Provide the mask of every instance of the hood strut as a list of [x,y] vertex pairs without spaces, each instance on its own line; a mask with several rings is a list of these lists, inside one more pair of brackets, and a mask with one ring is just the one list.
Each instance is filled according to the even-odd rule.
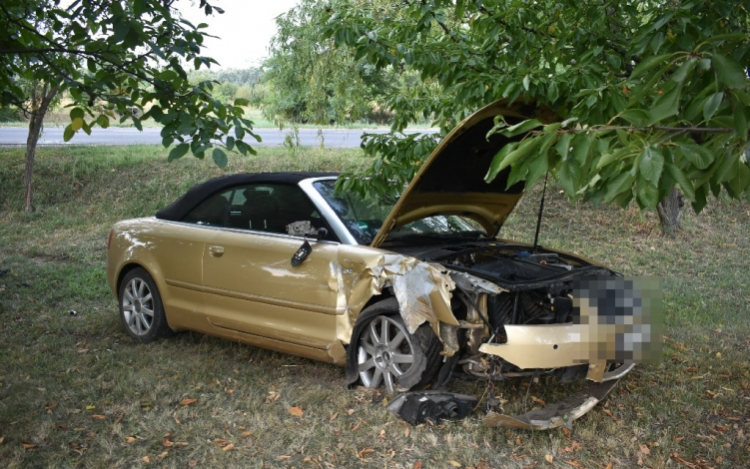
[[545,175],[544,185],[543,189],[543,193],[541,199],[536,228],[533,249],[534,252],[536,252],[538,248],[538,241],[540,230],[541,222],[543,214],[546,191],[548,172]]

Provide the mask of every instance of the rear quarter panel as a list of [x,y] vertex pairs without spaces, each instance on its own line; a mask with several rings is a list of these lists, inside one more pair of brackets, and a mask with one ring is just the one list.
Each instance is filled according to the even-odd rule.
[[114,225],[112,238],[108,252],[107,269],[108,282],[113,293],[118,296],[119,282],[126,271],[137,266],[144,268],[154,280],[160,293],[169,325],[174,329],[187,328],[201,330],[206,320],[202,317],[203,295],[201,291],[203,252],[206,241],[213,233],[211,229],[193,225],[159,220],[153,217],[121,221]]

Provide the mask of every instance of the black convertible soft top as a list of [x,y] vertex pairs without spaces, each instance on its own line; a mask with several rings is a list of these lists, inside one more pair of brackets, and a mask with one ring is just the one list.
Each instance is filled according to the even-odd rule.
[[271,183],[295,185],[304,179],[331,176],[337,176],[339,173],[305,172],[277,172],[275,173],[244,173],[210,179],[189,189],[184,195],[168,206],[156,213],[156,218],[174,221],[180,221],[197,205],[218,192],[236,185],[256,183]]

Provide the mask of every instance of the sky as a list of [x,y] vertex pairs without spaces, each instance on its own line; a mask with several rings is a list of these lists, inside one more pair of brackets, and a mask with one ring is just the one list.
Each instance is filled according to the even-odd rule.
[[209,3],[223,9],[225,13],[208,16],[198,6],[200,0],[182,0],[175,5],[186,19],[195,25],[205,22],[210,26],[202,31],[217,37],[219,39],[207,38],[203,54],[213,58],[220,63],[220,67],[212,66],[211,68],[229,68],[242,69],[261,65],[262,59],[268,56],[268,46],[276,31],[275,18],[296,5],[298,0],[210,0]]

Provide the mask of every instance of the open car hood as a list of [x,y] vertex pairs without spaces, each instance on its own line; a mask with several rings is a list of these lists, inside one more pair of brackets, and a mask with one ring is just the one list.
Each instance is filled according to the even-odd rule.
[[495,236],[505,220],[521,198],[524,186],[523,181],[506,188],[511,168],[503,169],[491,183],[485,182],[484,178],[495,155],[509,142],[523,138],[523,134],[509,139],[496,133],[487,139],[487,134],[494,125],[495,116],[504,115],[509,125],[530,118],[536,118],[543,122],[555,121],[555,116],[548,108],[521,104],[508,105],[506,100],[501,100],[482,108],[467,118],[452,130],[440,143],[428,158],[387,217],[370,246],[378,247],[393,230],[413,221],[435,215],[460,215],[477,221],[490,236]]

